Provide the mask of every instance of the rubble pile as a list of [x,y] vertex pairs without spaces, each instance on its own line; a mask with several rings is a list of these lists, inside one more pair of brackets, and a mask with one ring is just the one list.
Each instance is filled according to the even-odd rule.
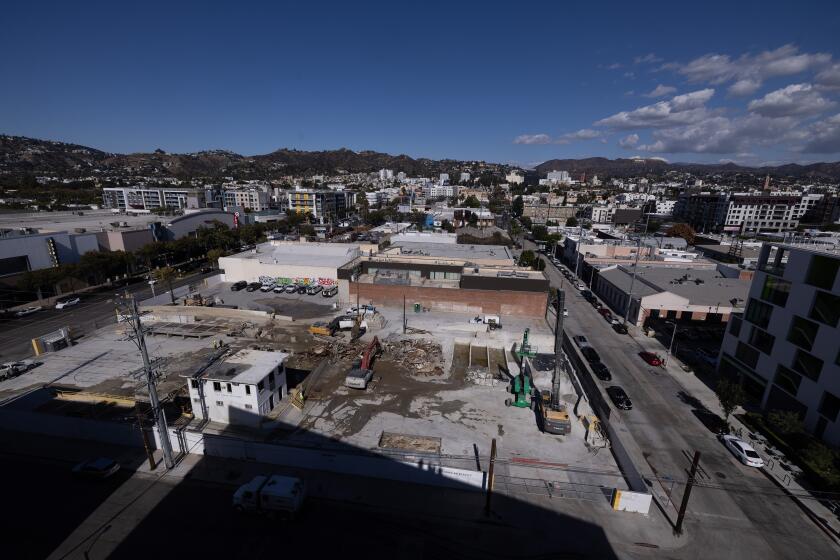
[[383,350],[393,361],[401,364],[407,368],[412,375],[427,376],[439,376],[444,374],[444,359],[441,346],[436,342],[424,339],[401,339],[383,341]]
[[489,386],[494,387],[506,382],[496,375],[492,374],[486,367],[473,366],[468,368],[467,368],[465,376],[466,382],[476,385]]

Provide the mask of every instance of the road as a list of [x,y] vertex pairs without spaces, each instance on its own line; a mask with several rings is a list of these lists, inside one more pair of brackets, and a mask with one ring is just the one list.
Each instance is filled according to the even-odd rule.
[[[588,338],[612,373],[612,382],[595,381],[602,386],[617,385],[624,387],[634,404],[632,411],[615,411],[641,448],[649,464],[641,466],[642,472],[685,482],[694,450],[701,452],[701,483],[725,487],[721,489],[695,487],[688,510],[685,531],[708,551],[719,549],[721,554],[708,557],[725,557],[732,552],[732,542],[739,541],[738,550],[750,550],[749,557],[774,558],[837,558],[838,551],[789,498],[779,496],[779,490],[760,471],[741,465],[717,440],[714,435],[693,412],[697,407],[691,396],[671,373],[649,366],[637,355],[643,348],[635,336],[639,336],[639,329],[632,328],[629,336],[616,334],[609,325],[546,258],[546,275],[554,288],[565,289],[565,304],[570,314],[565,320],[564,329],[569,336],[583,334]],[[673,521],[682,495],[682,485],[675,484],[672,499],[676,504],[668,513]],[[526,240],[526,248],[532,248]]]
[[[79,304],[62,310],[47,308],[24,317],[7,317],[0,319],[0,361],[19,360],[33,355],[31,340],[65,326],[72,327],[74,336],[80,336],[96,330],[106,324],[115,322],[114,295],[118,289],[110,289],[87,294],[78,294],[81,300]],[[121,295],[127,290],[139,300],[147,299],[152,296],[151,288],[146,281],[138,281],[118,290]],[[173,281],[173,288],[199,282],[216,272],[188,276]],[[158,285],[156,291],[159,295],[162,288]]]

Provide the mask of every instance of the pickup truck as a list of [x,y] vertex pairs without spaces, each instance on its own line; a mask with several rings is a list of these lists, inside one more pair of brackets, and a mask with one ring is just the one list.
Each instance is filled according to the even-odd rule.
[[261,475],[255,477],[249,482],[239,487],[233,495],[233,507],[240,512],[250,512],[271,515],[277,515],[292,519],[297,515],[303,504],[306,492],[305,484],[300,478],[276,475]]
[[25,360],[23,361],[11,362],[0,364],[0,381],[15,377],[32,369],[36,364],[30,360]]

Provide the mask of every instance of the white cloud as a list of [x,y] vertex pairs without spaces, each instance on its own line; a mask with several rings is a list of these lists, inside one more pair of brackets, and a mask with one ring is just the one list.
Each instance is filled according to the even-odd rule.
[[701,56],[685,64],[669,63],[660,68],[674,70],[684,76],[691,82],[700,83],[721,84],[734,81],[729,93],[736,95],[747,95],[753,93],[768,78],[782,76],[790,76],[810,70],[817,69],[830,63],[832,58],[829,53],[800,53],[796,45],[788,44],[771,51],[766,51],[756,54],[745,54],[735,59],[728,55],[712,53]]
[[805,145],[799,148],[799,151],[806,153],[829,154],[836,154],[840,153],[840,114],[837,114],[824,120],[813,123],[809,126],[807,136],[809,139]]
[[634,58],[634,63],[637,64],[647,63],[652,64],[662,61],[662,58],[658,57],[653,53],[649,53],[643,56],[638,56]]
[[516,137],[513,142],[515,144],[525,144],[529,145],[534,144],[547,144],[551,142],[551,138],[546,134],[524,134]]
[[802,116],[819,114],[833,107],[835,103],[823,97],[811,84],[805,83],[801,84],[792,84],[785,87],[768,93],[763,98],[752,100],[748,105],[748,109],[763,116],[769,117]]
[[653,127],[668,127],[695,123],[710,117],[713,113],[706,108],[705,104],[715,93],[714,89],[709,88],[676,96],[669,101],[661,101],[651,105],[640,107],[632,111],[623,111],[598,121],[594,125],[620,129],[644,128]]
[[619,69],[623,67],[622,64],[616,62],[606,66],[606,69],[611,70],[615,70]]
[[818,73],[815,78],[815,81],[817,85],[827,88],[840,88],[840,64],[835,64]]
[[619,140],[619,146],[626,148],[630,148],[636,145],[639,141],[640,137],[636,133],[626,136]]
[[591,129],[581,129],[574,132],[564,134],[558,137],[554,142],[558,144],[568,144],[576,140],[590,140],[598,138],[602,136],[602,132]]
[[650,92],[645,95],[644,93],[645,97],[649,97],[653,98],[666,96],[676,92],[677,88],[671,86],[667,86],[660,84]]
[[718,116],[688,125],[658,130],[653,133],[655,139],[653,143],[638,146],[639,150],[657,153],[696,153],[729,154],[746,152],[758,145],[766,145],[786,141],[787,133],[796,126],[797,120],[790,118],[770,118],[753,114],[733,119]]

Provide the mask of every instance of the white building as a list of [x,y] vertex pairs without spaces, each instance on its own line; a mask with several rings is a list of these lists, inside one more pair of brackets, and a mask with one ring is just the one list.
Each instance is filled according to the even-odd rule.
[[761,249],[743,318],[733,320],[723,340],[719,364],[719,373],[740,380],[748,394],[767,411],[778,410],[793,411],[802,418],[806,429],[832,445],[840,445],[840,333],[840,250],[835,246],[828,250],[814,245],[766,244]]
[[672,215],[676,201],[674,200],[656,200],[656,208],[655,213],[661,215]]
[[459,182],[464,183],[469,182],[472,175],[468,172],[461,172],[460,175]]
[[459,189],[457,185],[438,185],[432,184],[424,187],[424,193],[427,198],[445,197],[450,198],[458,196]]
[[445,185],[449,184],[450,178],[448,173],[441,173],[439,177],[439,184],[441,185]]
[[821,198],[822,194],[814,194],[802,196],[782,193],[769,194],[757,194],[737,193],[732,196],[728,206],[723,229],[728,232],[778,232],[794,230],[799,225],[799,221],[806,212],[814,207]]
[[570,183],[571,179],[570,174],[566,171],[556,171],[547,172],[547,181],[552,184]]
[[511,184],[520,184],[524,183],[525,176],[516,171],[514,171],[506,175],[506,181]]
[[236,208],[236,207],[249,209],[255,211],[261,211],[269,209],[269,203],[270,197],[268,192],[254,188],[247,189],[225,190],[223,193],[223,201],[225,208]]
[[103,203],[106,208],[125,210],[151,210],[164,207],[182,209],[187,207],[188,197],[196,192],[194,189],[170,188],[149,188],[138,186],[136,187],[109,187],[103,188]]
[[585,213],[585,217],[589,218],[592,222],[599,223],[611,223],[616,210],[615,206],[593,206],[586,209]]
[[265,415],[275,408],[287,393],[287,381],[284,363],[289,355],[285,353],[244,349],[210,366],[198,376],[189,378],[188,386],[193,412],[196,417],[214,422],[259,427]]
[[394,174],[393,170],[389,169],[380,169],[379,172],[379,177],[381,181],[391,180],[394,178]]

